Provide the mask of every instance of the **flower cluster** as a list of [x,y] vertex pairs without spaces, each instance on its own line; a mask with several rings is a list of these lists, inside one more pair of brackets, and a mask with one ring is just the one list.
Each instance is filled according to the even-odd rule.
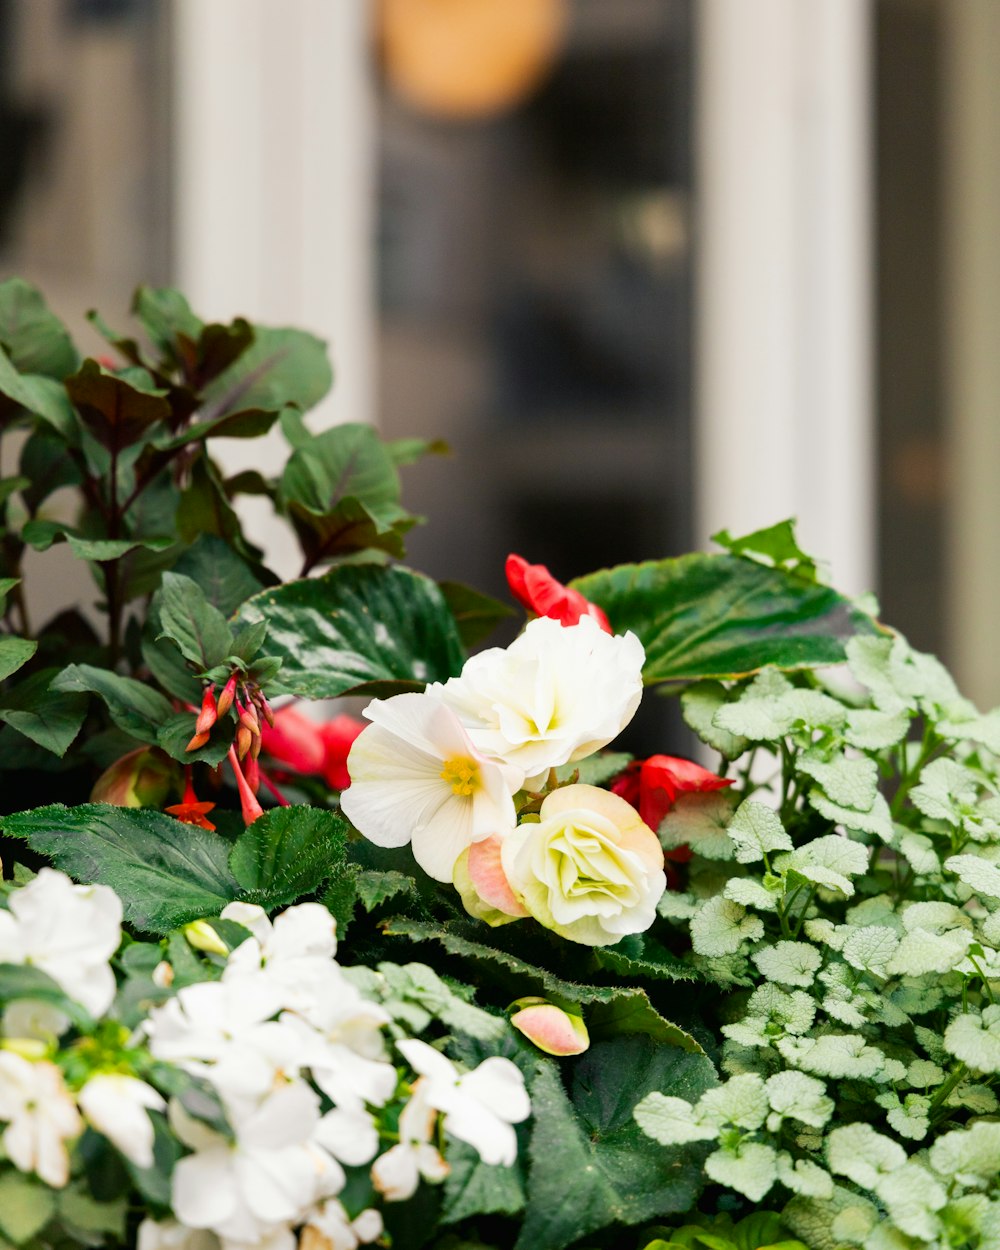
[[[215,954],[201,966],[206,980],[180,979],[169,961],[161,961],[152,976],[165,1001],[149,1010],[132,1033],[115,1021],[116,980],[110,962],[121,942],[121,902],[107,886],[75,886],[61,873],[45,868],[32,882],[9,893],[7,910],[0,910],[0,968],[21,967],[28,976],[11,992],[9,980],[0,984],[0,1001],[9,1000],[0,1037],[0,1142],[11,1165],[60,1190],[77,1174],[76,1147],[88,1127],[138,1170],[152,1169],[157,1135],[174,1139],[168,1210],[148,1214],[137,1234],[141,1250],[217,1244],[226,1249],[295,1247],[298,1238],[325,1250],[349,1250],[382,1234],[379,1200],[401,1201],[414,1195],[420,1180],[441,1181],[450,1168],[441,1152],[442,1132],[471,1145],[486,1163],[511,1165],[518,1153],[514,1128],[531,1110],[520,1071],[508,1059],[492,1056],[465,1072],[431,1044],[402,1036],[385,1007],[365,996],[336,960],[335,921],[317,902],[290,907],[272,922],[258,905],[236,902],[223,909],[222,931],[246,934],[230,953],[210,923],[188,925],[189,944]],[[369,1205],[348,1209],[341,1200],[348,1171],[369,1169]],[[186,1099],[177,1080],[189,1080],[198,1097]]]
[[641,699],[644,650],[634,634],[613,635],[587,612],[577,612],[571,625],[546,616],[531,621],[510,647],[489,649],[469,659],[459,676],[429,686],[423,694],[406,694],[370,704],[364,715],[373,723],[356,739],[347,761],[352,783],[341,799],[343,811],[369,840],[385,848],[411,844],[415,861],[437,881],[455,882],[470,913],[496,924],[528,916],[572,941],[599,946],[648,928],[665,885],[662,851],[656,836],[629,802],[590,785],[560,784],[555,771],[578,763],[610,743],[633,717]]

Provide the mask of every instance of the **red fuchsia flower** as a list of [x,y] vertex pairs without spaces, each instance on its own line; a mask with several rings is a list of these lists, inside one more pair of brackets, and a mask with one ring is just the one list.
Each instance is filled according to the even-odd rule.
[[249,825],[264,814],[262,808],[242,771],[235,747],[230,747],[228,753],[228,759],[232,768],[241,804],[241,810],[245,825]]
[[511,593],[525,609],[538,615],[555,619],[565,626],[576,625],[583,616],[591,616],[606,633],[614,633],[604,612],[581,594],[555,579],[544,565],[532,565],[518,555],[512,553],[507,557],[505,569]]
[[182,803],[165,807],[164,811],[183,823],[188,823],[214,832],[217,827],[207,819],[207,813],[213,810],[217,804],[213,802],[205,802],[199,801],[193,787],[189,767]]
[[345,790],[350,783],[346,762],[352,744],[365,727],[365,723],[345,714],[321,724],[309,719],[292,704],[274,712],[274,726],[261,725],[263,749],[275,760],[300,774],[322,776],[333,789]]

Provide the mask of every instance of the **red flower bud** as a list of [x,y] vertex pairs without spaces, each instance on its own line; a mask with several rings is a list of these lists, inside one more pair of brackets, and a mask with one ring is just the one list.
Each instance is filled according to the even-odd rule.
[[659,754],[632,763],[612,782],[610,789],[637,808],[643,822],[656,831],[681,793],[703,793],[718,790],[735,784],[733,780],[720,777],[690,760]]
[[195,727],[197,733],[206,733],[214,726],[218,717],[214,692],[214,685],[210,685],[204,690],[201,709],[198,714]]
[[513,595],[522,606],[539,616],[551,617],[565,626],[576,625],[583,616],[590,616],[605,632],[614,633],[603,611],[577,591],[566,586],[553,577],[544,565],[531,565],[517,554],[510,554],[507,558],[505,569],[509,586]]
[[239,759],[242,760],[247,754],[250,749],[253,736],[251,732],[246,726],[241,724],[237,730],[236,737],[236,751]]
[[209,733],[207,732],[197,732],[190,740],[184,749],[189,752],[197,750],[206,745],[210,737]]
[[219,696],[217,704],[217,715],[221,717],[225,716],[232,706],[235,698],[237,679],[235,673],[228,680]]
[[241,810],[245,824],[249,825],[263,814],[263,810],[242,772],[234,748],[229,748],[228,757],[233,770],[234,776],[241,802]]
[[259,792],[260,783],[259,766],[256,758],[251,752],[243,764],[243,773],[248,786],[255,795]]

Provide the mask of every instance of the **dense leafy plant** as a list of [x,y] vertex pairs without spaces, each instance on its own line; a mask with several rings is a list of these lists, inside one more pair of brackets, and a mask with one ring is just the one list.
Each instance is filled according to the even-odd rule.
[[[124,921],[85,968],[71,949],[90,950],[93,924],[80,918],[49,932],[31,901],[57,877],[19,864],[0,894],[0,1250],[81,1242],[181,1246],[291,1245],[338,1250],[373,1240],[405,1250],[610,1250],[993,1247],[1000,1227],[1000,714],[980,715],[937,664],[822,582],[787,522],[745,537],[717,536],[723,551],[603,570],[566,586],[516,556],[507,563],[511,592],[533,618],[511,646],[476,651],[509,608],[465,587],[438,584],[398,563],[413,517],[402,507],[398,469],[437,445],[383,442],[364,425],[311,434],[302,415],[331,384],[323,346],[300,331],[202,324],[176,292],[140,290],[133,308],[146,342],[103,330],[119,360],[84,361],[31,287],[0,283],[0,422],[20,448],[17,474],[2,481],[5,626],[0,655],[4,855],[117,892]],[[283,1200],[240,1226],[193,1198],[208,1150],[227,1178],[239,1173],[250,1120],[274,1090],[292,1089],[312,1107],[305,1119],[353,1113],[354,1152],[319,1143],[343,1174],[320,1195],[287,1170]],[[200,1025],[188,988],[228,985],[248,970],[283,989],[211,1050],[156,1051],[177,1013]],[[23,579],[25,553],[59,544],[87,563],[99,590],[101,619],[71,607],[33,632]],[[613,741],[649,687],[679,698],[706,760],[616,752]],[[303,1005],[300,963],[316,957],[305,931],[278,955],[268,913],[335,917],[339,983]],[[266,496],[300,540],[302,575],[282,585],[242,527],[232,503],[242,492]],[[141,1167],[84,1090],[101,1076],[129,1077],[149,1087],[129,1132],[154,1130],[154,1162]],[[215,438],[256,436],[278,422],[290,449],[277,474],[224,475],[210,454]],[[26,1148],[25,1106],[12,1095],[14,1076],[54,1108],[48,1139],[62,1171]],[[367,695],[369,724],[307,711],[307,700]],[[351,1036],[321,1014],[348,997],[376,1024]],[[357,1067],[356,1097],[324,1079],[326,1046]],[[528,1090],[531,1119],[488,1089],[482,1070]],[[393,1066],[393,1089],[364,1085],[362,1061]],[[298,1016],[324,1035],[300,1052],[286,1039]],[[457,1096],[479,1088],[505,1128]]]

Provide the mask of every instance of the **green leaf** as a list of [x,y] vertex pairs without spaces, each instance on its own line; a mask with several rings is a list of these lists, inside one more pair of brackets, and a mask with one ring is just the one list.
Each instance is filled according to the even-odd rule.
[[0,638],[0,680],[4,680],[30,660],[37,650],[38,645],[36,641],[8,635]]
[[715,715],[728,701],[727,689],[715,681],[698,682],[684,690],[681,696],[682,711],[685,722],[704,741],[727,759],[736,759],[744,753],[750,744],[748,740],[715,725]]
[[232,632],[223,614],[207,600],[199,585],[188,577],[172,572],[166,572],[156,599],[162,634],[176,643],[185,658],[203,670],[211,669],[222,662],[232,648]]
[[137,680],[118,675],[108,670],[85,664],[73,664],[64,669],[50,684],[50,691],[63,693],[88,692],[98,695],[104,702],[115,725],[141,742],[156,744],[160,727],[175,714],[170,701],[151,687]]
[[126,1199],[122,1196],[110,1201],[98,1201],[82,1188],[71,1185],[58,1192],[58,1217],[69,1232],[85,1244],[106,1233],[120,1242],[124,1239],[127,1210]]
[[39,968],[29,965],[17,965],[0,963],[0,1005],[26,999],[47,1003],[56,1008],[82,1029],[93,1027],[93,1022],[87,1011],[67,994],[59,984]]
[[225,616],[231,616],[244,601],[264,588],[247,563],[229,544],[215,534],[207,533],[199,536],[183,553],[174,566],[174,572],[190,579],[198,585],[205,599]]
[[560,1250],[578,1239],[614,1224],[634,1225],[659,1216],[691,1210],[702,1186],[700,1154],[691,1148],[654,1150],[632,1117],[635,1106],[649,1093],[667,1087],[694,1098],[716,1081],[710,1061],[638,1036],[593,1045],[575,1066],[570,1098],[564,1093],[555,1064],[540,1062],[530,1088],[533,1111],[533,1129],[529,1152],[528,1207],[517,1244],[519,1250]]
[[712,535],[712,540],[732,553],[785,572],[794,573],[805,581],[815,583],[817,579],[817,566],[815,560],[800,549],[795,536],[795,520],[789,519],[739,538],[733,538],[727,529]]
[[268,908],[291,902],[302,896],[315,893],[344,858],[347,824],[336,812],[302,806],[271,809],[252,823],[238,839],[230,855],[230,868],[241,889]]
[[150,810],[125,809],[103,804],[85,804],[71,809],[59,804],[1,818],[5,834],[25,840],[33,850],[50,857],[55,865],[78,880],[107,884],[122,898],[126,920],[141,931],[163,934],[192,919],[218,915],[224,906],[238,896],[238,885],[227,865],[228,844],[218,835]]
[[34,287],[19,278],[12,278],[0,283],[0,340],[16,369],[21,373],[39,375],[59,381],[75,370],[79,358],[64,324],[48,309],[40,292]]
[[659,834],[665,850],[688,845],[695,854],[710,860],[732,860],[736,853],[736,842],[729,836],[728,827],[732,819],[734,798],[727,790],[717,792],[680,794],[661,824]]
[[640,982],[644,979],[671,981],[693,981],[699,979],[696,970],[688,963],[680,959],[647,934],[639,937],[624,938],[613,946],[594,948],[594,957],[599,966],[631,980]]
[[754,1202],[760,1201],[778,1179],[777,1154],[773,1148],[763,1143],[750,1141],[742,1141],[729,1146],[722,1147],[711,1154],[705,1161],[705,1173],[715,1181],[737,1191]]
[[822,962],[821,953],[811,943],[786,940],[780,940],[772,945],[762,946],[753,953],[753,961],[766,979],[788,986],[807,987],[811,985]]
[[692,918],[690,924],[692,946],[696,953],[712,958],[737,953],[745,942],[757,941],[764,935],[764,926],[759,917],[747,915],[744,906],[720,895],[715,895],[704,902]]
[[944,1046],[947,1051],[976,1071],[987,1073],[1000,1073],[1000,1005],[990,1005],[984,1008],[981,1016],[971,1012],[956,1016],[944,1032]]
[[414,941],[436,941],[451,954],[484,966],[495,977],[498,973],[505,974],[513,999],[533,988],[555,999],[561,999],[587,1007],[586,1022],[592,1037],[642,1034],[692,1053],[703,1054],[700,1044],[682,1028],[664,1019],[652,1006],[644,990],[629,985],[599,986],[578,984],[565,981],[545,969],[534,966],[503,950],[470,939],[451,928],[428,922],[394,918],[383,923],[383,931],[389,936],[402,936]]
[[202,322],[191,310],[187,301],[181,293],[169,288],[155,288],[140,285],[133,298],[132,311],[142,325],[152,344],[166,361],[175,362],[184,358],[179,348],[179,339],[183,336],[192,344],[198,341],[204,328]]
[[267,621],[269,650],[282,659],[280,685],[289,692],[307,698],[333,698],[352,690],[381,696],[406,690],[421,690],[428,681],[443,681],[459,672],[464,656],[457,628],[436,585],[430,579],[406,569],[359,565],[338,567],[321,577],[288,583],[253,597],[241,609],[241,619]]
[[52,1217],[55,1211],[56,1200],[54,1191],[44,1184],[17,1171],[6,1171],[0,1175],[0,1231],[17,1246],[30,1241],[42,1230]]
[[523,1182],[519,1170],[515,1167],[483,1164],[475,1149],[462,1142],[450,1139],[447,1149],[447,1157],[450,1168],[445,1184],[441,1224],[454,1223],[474,1215],[493,1214],[515,1215],[523,1209],[525,1199]]
[[770,664],[790,670],[841,662],[845,657],[844,641],[856,633],[872,633],[876,626],[846,598],[829,589],[734,556],[712,556],[697,553],[674,559],[635,565],[623,565],[575,580],[571,586],[604,609],[617,632],[634,631],[647,649],[644,677],[647,682],[744,676]]
[[143,370],[130,370],[128,380],[124,375],[108,373],[95,360],[85,360],[78,372],[66,379],[66,389],[82,420],[102,445],[110,450],[119,450],[138,442],[146,431],[159,422],[170,420],[171,408],[163,394],[155,389]]
[[727,827],[727,833],[736,846],[736,860],[740,863],[752,863],[764,859],[768,853],[793,849],[793,844],[778,815],[773,809],[748,798],[740,804]]
[[0,346],[0,395],[11,402],[0,406],[0,412],[13,406],[15,411],[22,408],[31,414],[40,417],[58,433],[64,441],[74,446],[78,444],[80,433],[76,417],[63,385],[51,378],[19,373],[10,360],[6,352]]
[[212,728],[209,742],[194,751],[187,751],[186,747],[195,733],[195,716],[189,712],[173,713],[157,730],[157,744],[173,759],[183,763],[204,762],[214,767],[224,760],[233,741],[233,722],[227,719]]
[[330,389],[332,376],[325,343],[311,334],[295,329],[254,326],[254,343],[203,390],[203,417],[213,420],[230,413],[256,409],[279,412],[289,404],[305,411],[317,404]]
[[515,615],[509,605],[457,582],[441,581],[439,587],[446,603],[456,622],[463,645],[468,648],[473,648],[490,635],[500,622]]
[[88,700],[85,694],[65,693],[49,689],[57,670],[45,669],[6,691],[0,698],[0,719],[34,742],[62,758],[76,736],[86,716]]

